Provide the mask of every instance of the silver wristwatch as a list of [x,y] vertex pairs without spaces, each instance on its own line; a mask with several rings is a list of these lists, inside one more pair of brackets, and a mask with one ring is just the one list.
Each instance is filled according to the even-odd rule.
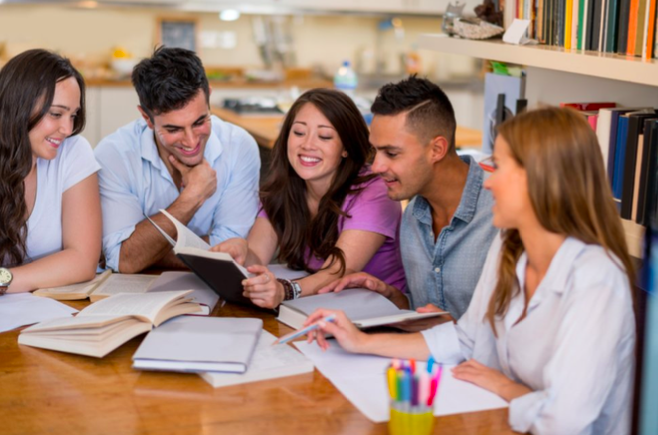
[[13,277],[13,276],[10,270],[6,268],[0,267],[0,296],[4,295],[7,291],[12,281]]
[[296,281],[291,281],[291,283],[293,291],[293,298],[296,299],[300,298],[302,292],[300,284]]

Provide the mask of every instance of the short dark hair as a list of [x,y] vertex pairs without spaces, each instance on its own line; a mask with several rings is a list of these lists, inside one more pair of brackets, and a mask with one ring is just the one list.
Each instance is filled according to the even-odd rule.
[[152,119],[153,115],[158,115],[182,108],[197,95],[200,88],[204,91],[207,102],[209,98],[209,85],[202,62],[194,52],[186,49],[178,48],[170,48],[162,46],[155,50],[152,56],[141,61],[134,67],[132,74],[132,83],[136,90],[141,106]]
[[428,141],[437,136],[444,136],[450,145],[450,149],[454,149],[456,122],[454,111],[449,99],[439,86],[424,78],[419,78],[415,74],[399,82],[387,84],[381,88],[371,108],[371,112],[375,115],[393,116],[407,112],[406,127],[423,141]]

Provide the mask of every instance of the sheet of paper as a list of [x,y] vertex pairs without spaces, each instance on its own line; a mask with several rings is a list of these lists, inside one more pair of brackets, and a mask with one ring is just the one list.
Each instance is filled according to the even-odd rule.
[[175,250],[179,248],[186,247],[197,248],[202,250],[206,250],[210,249],[210,245],[204,241],[197,235],[165,210],[161,209],[160,211],[173,222],[177,230],[177,240]]
[[[296,342],[295,346],[311,360],[319,371],[356,407],[368,418],[374,422],[384,422],[389,420],[389,398],[385,372],[392,359],[369,355],[357,355],[346,352],[334,340],[330,340],[330,349],[323,352],[316,343]],[[507,407],[508,403],[496,395],[472,384],[452,378],[451,370],[452,366],[444,365],[441,383],[435,402],[434,415],[438,416],[487,410]],[[419,370],[425,369],[425,363],[419,362],[417,366]]]
[[8,331],[18,327],[56,318],[69,317],[78,311],[68,306],[55,300],[47,298],[38,297],[28,293],[20,294],[7,294],[0,297],[0,332]]
[[108,270],[96,275],[94,279],[90,281],[59,287],[55,287],[40,289],[52,293],[89,293],[89,289],[90,290],[100,282],[106,279],[112,273],[111,270]]
[[503,36],[503,41],[507,43],[519,45],[524,44],[526,39],[525,36],[527,30],[530,23],[530,20],[515,19],[505,32]]
[[120,293],[145,293],[151,284],[157,277],[152,275],[130,274],[120,274],[116,273],[109,276],[93,293],[95,296],[106,295],[112,295]]

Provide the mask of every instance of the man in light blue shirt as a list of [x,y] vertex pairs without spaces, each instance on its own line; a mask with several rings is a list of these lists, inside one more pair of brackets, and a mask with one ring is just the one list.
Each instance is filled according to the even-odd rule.
[[[422,312],[445,310],[456,320],[466,311],[483,268],[488,249],[497,231],[492,224],[493,199],[490,192],[483,189],[484,172],[471,157],[458,157],[455,148],[456,121],[451,103],[440,88],[427,80],[412,76],[400,82],[386,85],[381,89],[372,107],[373,118],[369,139],[377,153],[371,169],[383,178],[387,185],[389,198],[399,200],[411,199],[403,215],[400,233],[401,255],[407,281],[408,297],[396,289],[364,273],[349,275],[328,287],[334,291],[349,287],[365,287],[383,294],[402,308],[412,307]],[[418,329],[429,327],[433,322],[416,322]]]
[[103,214],[103,249],[108,267],[123,273],[137,273],[150,266],[182,267],[164,237],[144,218],[146,214],[175,240],[176,228],[159,210],[164,209],[213,246],[231,237],[246,237],[257,215],[260,161],[257,143],[246,131],[211,115],[209,105],[210,89],[201,60],[192,51],[176,48],[159,48],[151,57],[140,62],[133,70],[132,79],[140,100],[139,110],[143,118],[126,125],[102,140],[95,149],[95,156],[101,166],[99,181]]

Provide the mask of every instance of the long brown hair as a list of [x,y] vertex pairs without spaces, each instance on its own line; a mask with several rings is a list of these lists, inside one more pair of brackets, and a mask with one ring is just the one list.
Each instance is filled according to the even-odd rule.
[[[340,208],[348,194],[358,192],[362,184],[371,179],[374,175],[364,175],[359,173],[370,157],[369,132],[364,120],[353,101],[342,92],[328,89],[314,89],[308,91],[298,98],[289,111],[283,123],[280,134],[275,143],[268,177],[261,188],[260,195],[262,206],[274,228],[278,238],[279,248],[278,259],[288,264],[290,268],[312,272],[317,272],[308,267],[307,248],[310,254],[320,258],[331,258],[332,262],[339,261],[341,266],[339,274],[345,273],[345,259],[342,250],[335,246],[339,236],[338,223],[340,216],[347,216]],[[288,160],[287,149],[288,140],[293,123],[301,108],[307,104],[312,104],[325,116],[337,132],[348,156],[342,159],[328,191],[320,201],[317,215],[312,219],[307,203],[305,181],[298,176]]]
[[[625,237],[604,168],[601,151],[595,134],[582,115],[572,110],[550,107],[527,112],[511,119],[499,127],[499,133],[509,145],[511,154],[518,164],[526,170],[530,202],[540,224],[550,232],[576,238],[584,243],[600,245],[619,267],[627,274],[631,288],[634,281],[634,267],[628,251]],[[494,318],[505,314],[513,297],[521,291],[516,274],[516,265],[524,249],[519,233],[515,228],[503,231],[503,243],[498,272],[498,281],[489,303],[487,318],[495,333]]]
[[33,155],[28,133],[41,121],[52,105],[57,82],[71,77],[75,78],[80,88],[81,94],[80,108],[74,121],[73,135],[78,134],[85,126],[85,87],[82,77],[69,61],[56,54],[40,49],[25,51],[11,59],[0,71],[0,264],[15,266],[23,263],[27,250],[26,244],[27,234],[27,205],[25,201],[25,192],[24,181],[30,172],[33,162]]

